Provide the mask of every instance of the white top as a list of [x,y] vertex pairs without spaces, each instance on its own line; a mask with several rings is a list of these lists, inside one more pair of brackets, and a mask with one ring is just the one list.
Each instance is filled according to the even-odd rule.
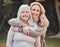
[[14,32],[12,29],[12,27],[10,27],[7,37],[7,39],[6,46],[9,47],[34,47],[35,38],[30,37],[23,34],[19,32]]

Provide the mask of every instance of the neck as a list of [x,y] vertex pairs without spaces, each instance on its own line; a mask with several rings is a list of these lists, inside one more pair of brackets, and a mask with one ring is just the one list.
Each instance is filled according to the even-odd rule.
[[22,20],[23,23],[28,24],[28,21],[26,20]]
[[39,18],[33,18],[33,21],[37,23],[38,19]]

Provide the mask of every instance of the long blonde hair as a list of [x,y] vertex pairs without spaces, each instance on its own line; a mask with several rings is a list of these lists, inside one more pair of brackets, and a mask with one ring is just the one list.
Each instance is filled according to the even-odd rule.
[[[38,2],[33,2],[32,4],[31,2],[30,9],[35,5],[38,5],[39,6],[41,11],[40,10],[40,14],[38,18],[38,20],[39,18],[38,23],[40,22],[40,25],[45,26],[49,27],[47,26],[49,26],[49,22],[45,14],[45,10],[42,4]],[[42,25],[42,23],[43,23],[43,24]]]

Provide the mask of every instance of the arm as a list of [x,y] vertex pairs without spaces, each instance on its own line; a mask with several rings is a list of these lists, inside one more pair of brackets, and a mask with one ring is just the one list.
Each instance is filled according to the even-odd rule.
[[17,26],[20,27],[21,25],[20,21],[18,20],[20,19],[14,18],[13,18],[8,21],[9,25],[13,26]]
[[12,30],[12,28],[11,26],[8,32],[6,44],[6,47],[13,47],[12,44],[13,46],[13,42],[14,32]]
[[31,37],[34,37],[35,38],[41,34],[35,31],[30,30],[26,29],[28,30],[23,30],[23,29],[19,27],[13,26],[12,30],[14,30],[12,32],[18,31],[19,32]]
[[[32,37],[36,38],[36,37],[41,35],[43,32],[44,34],[44,32],[47,28],[40,29],[39,31],[30,30],[25,28],[25,30],[19,27],[16,27],[16,26],[12,28],[14,31],[17,31],[26,35]],[[42,32],[42,33],[41,34],[41,32]]]
[[[17,18],[10,19],[8,22],[10,25],[12,25],[12,26],[16,26],[17,28],[13,27],[15,31],[21,32],[20,33],[24,33],[25,35],[27,35],[27,33],[25,33],[24,31],[22,31],[22,28],[20,28],[20,23]],[[36,31],[33,32],[32,30],[31,32],[29,31],[30,33],[29,33],[29,36],[31,36],[31,37],[37,37],[39,35],[39,33],[37,33]],[[18,29],[17,29],[18,28]]]
[[[10,25],[16,26],[17,28],[13,27],[13,28],[15,28],[14,30],[20,32],[20,33],[24,33],[26,36],[28,32],[28,36],[30,36],[30,37],[37,37],[38,36],[42,33],[33,30],[28,31],[26,30],[26,31],[22,31],[24,29],[20,28],[20,24],[19,24],[19,21],[15,17],[14,19],[11,19],[8,22]],[[43,30],[44,28],[41,29],[40,31]],[[26,34],[25,32],[27,32]],[[17,28],[18,28],[18,29]],[[35,28],[34,28],[35,29]],[[17,30],[16,29],[17,29]]]
[[47,30],[46,26],[45,28],[43,28],[37,31],[32,30],[26,31],[28,32],[28,36],[34,37],[35,38],[39,36],[44,35],[45,36]]
[[36,38],[36,37],[40,35],[41,34],[37,32],[32,30],[24,29],[23,29],[19,27],[14,27],[12,28],[13,32],[16,31],[24,34],[28,36]]

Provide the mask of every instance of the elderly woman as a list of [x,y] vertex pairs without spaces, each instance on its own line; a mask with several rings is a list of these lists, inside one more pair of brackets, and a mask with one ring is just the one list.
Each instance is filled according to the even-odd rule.
[[[46,47],[46,43],[45,43],[45,35],[46,35],[47,28],[49,26],[49,22],[48,19],[46,18],[46,16],[45,16],[45,10],[44,7],[39,2],[33,2],[33,3],[31,3],[31,5],[30,5],[30,10],[31,10],[33,20],[38,25],[38,29],[36,30],[36,32],[33,32],[33,31],[28,31],[26,30],[26,31],[29,32],[29,35],[27,36],[36,37],[35,45],[36,47]],[[17,25],[18,23],[16,23],[17,21],[16,22],[14,20],[11,20],[9,21],[10,25],[15,25],[11,23],[16,23],[15,26]],[[18,29],[17,27],[13,27],[13,30],[17,31]],[[25,33],[25,32],[21,32],[21,33]],[[21,30],[21,28],[19,28]]]
[[[14,26],[16,25],[11,26],[8,33],[7,38],[6,46],[9,47],[34,47],[35,39],[35,38],[28,36],[27,36],[29,34],[25,29],[26,27],[24,26],[26,26],[30,29],[34,30],[34,26],[36,30],[38,26],[33,22],[31,15],[30,9],[28,5],[21,5],[19,8],[17,15],[17,18],[16,18],[10,20],[14,20],[18,22],[17,28],[18,27],[23,28],[20,30],[17,30],[16,33],[13,29],[13,26],[16,27]],[[24,30],[24,34],[25,33],[24,35],[23,33],[19,33],[22,32],[23,32]],[[25,34],[28,34],[26,36]],[[19,32],[18,31],[19,31],[21,31]]]

